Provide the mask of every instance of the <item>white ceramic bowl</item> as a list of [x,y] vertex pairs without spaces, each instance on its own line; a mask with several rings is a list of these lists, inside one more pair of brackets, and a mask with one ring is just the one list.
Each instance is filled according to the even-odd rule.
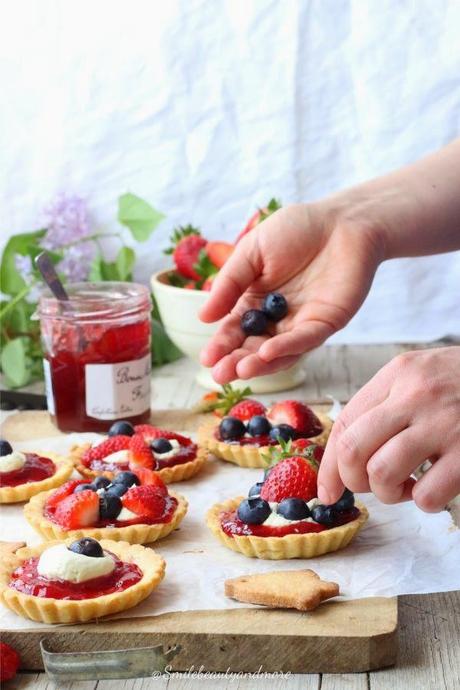
[[[168,270],[163,270],[151,276],[151,283],[165,329],[169,337],[183,353],[199,364],[199,354],[209,338],[216,331],[218,323],[204,324],[198,317],[198,311],[207,298],[209,293],[198,290],[191,290],[171,286],[167,281]],[[244,381],[235,382],[236,385],[250,385],[254,393],[268,393],[291,389],[304,381],[305,373],[300,363],[287,370],[270,375]],[[200,365],[196,378],[197,382],[205,388],[217,390],[221,388],[213,379],[210,370]]]

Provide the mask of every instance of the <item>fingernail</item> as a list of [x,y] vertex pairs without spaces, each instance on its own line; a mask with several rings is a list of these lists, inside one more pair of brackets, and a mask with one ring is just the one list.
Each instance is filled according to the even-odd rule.
[[321,485],[319,486],[318,487],[318,497],[321,502],[325,505],[329,505],[330,503],[330,496],[327,490]]

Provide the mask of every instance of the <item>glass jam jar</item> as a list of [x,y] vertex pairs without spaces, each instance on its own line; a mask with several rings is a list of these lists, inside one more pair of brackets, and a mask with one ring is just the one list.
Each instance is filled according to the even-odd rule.
[[68,302],[59,301],[49,293],[44,293],[39,300],[38,312],[44,355],[44,368],[48,408],[54,422],[61,431],[106,431],[116,419],[126,419],[135,424],[147,422],[150,416],[151,326],[151,302],[149,290],[143,285],[120,282],[102,282],[98,283],[77,283],[65,286],[70,298]]

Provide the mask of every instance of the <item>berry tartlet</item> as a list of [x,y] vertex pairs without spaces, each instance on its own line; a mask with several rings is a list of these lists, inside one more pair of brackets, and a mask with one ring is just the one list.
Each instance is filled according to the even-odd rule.
[[320,445],[325,445],[333,422],[325,415],[314,411],[304,403],[294,400],[286,400],[276,403],[267,410],[262,403],[251,399],[244,399],[232,407],[227,415],[221,420],[214,418],[200,427],[198,431],[198,443],[206,447],[208,451],[217,457],[243,467],[262,468],[266,466],[265,458],[271,447],[279,445],[279,439],[286,441],[301,438],[307,438]]
[[44,543],[37,546],[22,548],[0,563],[0,599],[3,604],[21,616],[46,623],[79,623],[116,613],[133,607],[150,595],[164,577],[165,561],[151,549],[122,542],[84,538],[77,541],[71,539]]
[[207,513],[207,525],[218,539],[227,547],[250,557],[269,559],[311,558],[346,547],[368,519],[368,512],[364,505],[356,501],[353,494],[347,490],[336,504],[329,506],[321,505],[317,498],[317,483],[318,461],[322,454],[322,448],[303,439],[297,442],[284,444],[281,452],[273,452],[273,464],[265,473],[264,480],[254,485],[250,490],[247,498],[238,497],[213,506]]
[[0,440],[0,504],[23,502],[38,493],[61,485],[71,475],[73,468],[73,461],[52,453],[32,452],[23,452],[13,449],[10,443],[5,440]]
[[27,520],[39,534],[47,540],[86,537],[97,539],[105,538],[117,541],[125,541],[133,544],[154,542],[166,536],[176,529],[186,514],[188,505],[184,497],[178,494],[170,492],[157,473],[147,470],[142,470],[136,474],[130,471],[120,472],[112,479],[101,476],[94,479],[70,480],[58,489],[34,496],[24,508],[24,514]]
[[142,468],[157,472],[163,481],[167,484],[181,481],[191,478],[202,469],[208,454],[206,449],[198,447],[190,438],[171,431],[157,428],[147,424],[132,426],[129,422],[121,421],[115,423],[109,431],[109,437],[96,445],[87,444],[73,447],[70,453],[80,475],[91,478],[102,475],[111,479],[119,471],[129,470],[133,471]]

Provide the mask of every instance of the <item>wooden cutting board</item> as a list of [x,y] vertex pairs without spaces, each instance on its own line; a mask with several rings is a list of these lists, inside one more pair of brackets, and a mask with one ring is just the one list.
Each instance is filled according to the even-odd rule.
[[[43,670],[43,664],[39,644],[46,637],[48,647],[55,652],[100,651],[162,644],[166,648],[180,645],[181,649],[171,662],[171,669],[181,671],[202,666],[205,670],[225,672],[229,667],[233,672],[278,671],[297,673],[340,673],[370,671],[394,664],[396,659],[398,611],[396,598],[376,597],[358,600],[325,602],[313,612],[306,613],[258,608],[204,611],[175,612],[151,617],[101,621],[87,625],[46,627],[35,630],[0,630],[2,640],[14,646],[21,655],[23,670]],[[50,421],[47,412],[25,411],[10,415],[2,427],[2,436],[13,442],[60,434]],[[159,410],[152,414],[152,421],[159,426],[194,431],[203,417],[188,410]],[[328,410],[330,404],[313,406],[322,411]],[[299,567],[308,566],[308,561],[301,561]]]

